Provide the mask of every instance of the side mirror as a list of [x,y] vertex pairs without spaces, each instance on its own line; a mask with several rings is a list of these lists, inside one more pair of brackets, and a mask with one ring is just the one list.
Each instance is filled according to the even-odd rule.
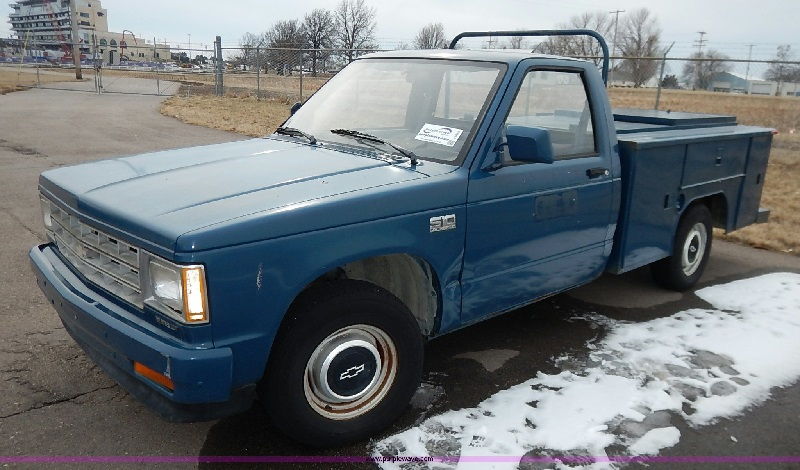
[[549,131],[539,128],[512,125],[507,127],[506,137],[509,155],[512,160],[535,163],[541,163],[552,164],[554,161],[554,153],[550,138]]
[[294,115],[302,106],[302,103],[300,102],[295,102],[290,109],[290,115]]

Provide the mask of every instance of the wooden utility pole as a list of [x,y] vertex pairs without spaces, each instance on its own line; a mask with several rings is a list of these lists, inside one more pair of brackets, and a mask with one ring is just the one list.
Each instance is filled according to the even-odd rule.
[[[697,57],[699,59],[704,59],[702,51],[707,41],[704,37],[707,33],[704,31],[698,31],[699,38],[693,44],[698,48]],[[703,66],[702,60],[698,60],[695,65],[695,82],[692,87],[693,91],[700,85],[701,69]]]
[[[746,81],[749,81],[750,63],[749,61],[752,60],[752,53],[753,47],[757,44],[748,44],[747,46],[749,50],[748,54],[745,78]],[[749,89],[749,85],[748,87],[747,94],[750,94]]]
[[611,66],[610,67],[612,71],[614,68],[614,61],[613,57],[617,55],[616,51],[617,49],[617,40],[618,26],[619,14],[625,12],[625,10],[621,10],[617,9],[618,10],[610,11],[609,13],[615,16],[614,25],[614,33],[613,38]]
[[698,48],[698,53],[701,58],[702,56],[702,50],[708,40],[703,38],[708,33],[704,31],[700,31],[696,33],[700,36],[699,37],[698,39],[694,41],[694,45]]
[[71,34],[72,52],[75,71],[75,76],[77,80],[82,80],[80,44],[78,22],[78,17],[79,17],[76,4],[77,0],[69,0],[70,4],[70,14]]
[[[155,62],[157,59],[158,52],[157,51],[157,41],[156,37],[154,37],[153,48],[153,61]],[[157,88],[157,94],[160,95],[160,81],[158,73],[158,68],[155,68],[155,73]]]

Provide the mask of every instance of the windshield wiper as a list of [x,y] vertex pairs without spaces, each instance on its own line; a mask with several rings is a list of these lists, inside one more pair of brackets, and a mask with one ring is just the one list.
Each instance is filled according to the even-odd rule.
[[302,137],[308,140],[311,145],[317,145],[317,140],[314,136],[299,129],[294,128],[290,127],[285,127],[281,126],[276,129],[274,133],[296,137]]
[[330,132],[334,134],[353,137],[360,140],[370,141],[388,146],[392,148],[410,160],[412,165],[417,165],[419,157],[412,151],[399,146],[373,135],[354,130],[342,129],[331,129]]

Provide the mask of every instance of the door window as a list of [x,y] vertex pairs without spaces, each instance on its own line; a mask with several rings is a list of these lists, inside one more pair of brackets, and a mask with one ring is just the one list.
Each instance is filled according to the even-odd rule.
[[549,132],[556,160],[591,155],[596,153],[591,109],[582,75],[577,72],[542,70],[535,70],[527,73],[504,125],[512,125],[542,128]]

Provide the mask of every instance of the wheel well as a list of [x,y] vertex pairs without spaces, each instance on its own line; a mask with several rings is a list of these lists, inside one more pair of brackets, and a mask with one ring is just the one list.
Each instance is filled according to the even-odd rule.
[[420,331],[426,337],[434,331],[436,318],[439,307],[439,297],[435,275],[431,266],[423,259],[406,254],[389,254],[357,260],[338,267],[319,277],[305,288],[303,292],[319,281],[327,281],[341,279],[351,279],[365,281],[376,285],[386,290],[398,298],[409,310],[417,321]]
[[728,206],[726,197],[722,193],[718,193],[694,200],[687,208],[699,204],[706,205],[711,213],[713,225],[716,228],[721,228],[727,230],[728,214]]

